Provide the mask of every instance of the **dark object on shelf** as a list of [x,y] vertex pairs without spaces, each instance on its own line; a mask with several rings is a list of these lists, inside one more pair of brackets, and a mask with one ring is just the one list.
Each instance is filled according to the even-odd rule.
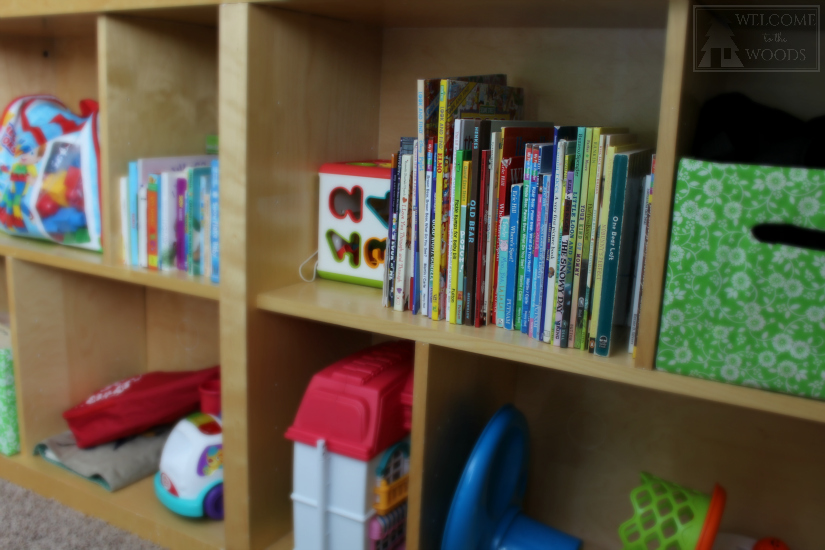
[[825,116],[820,116],[805,122],[783,111],[757,103],[741,93],[726,93],[706,101],[699,114],[691,156],[717,162],[825,168]]
[[522,513],[521,504],[526,490],[529,453],[529,435],[527,421],[521,412],[511,405],[504,405],[491,419],[478,439],[467,463],[453,498],[442,541],[441,550],[475,550],[483,548],[493,550],[579,550],[582,540],[531,519]]
[[755,239],[760,242],[771,244],[780,244],[814,250],[825,251],[825,231],[814,229],[800,227],[790,224],[768,223],[754,226],[751,231]]

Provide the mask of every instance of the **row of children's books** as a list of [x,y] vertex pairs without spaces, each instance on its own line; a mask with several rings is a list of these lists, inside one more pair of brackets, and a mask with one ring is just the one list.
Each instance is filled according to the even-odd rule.
[[215,283],[219,282],[220,263],[219,258],[219,161],[215,155],[139,159],[129,163],[129,173],[120,180],[120,193],[122,256],[126,265],[157,271],[182,271],[194,276],[203,276]]
[[[480,326],[490,323],[562,347],[579,348],[606,357],[624,341],[632,354],[636,341],[656,156],[624,128],[569,126],[521,120],[522,90],[507,87],[502,75],[419,81],[419,135],[402,139],[398,154],[393,156],[383,305],[454,323]],[[515,109],[500,108],[512,97]]]

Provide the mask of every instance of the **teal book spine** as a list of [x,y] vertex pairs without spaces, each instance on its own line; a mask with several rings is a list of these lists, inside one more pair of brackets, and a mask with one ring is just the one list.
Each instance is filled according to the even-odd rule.
[[[503,261],[508,258],[509,244],[509,215],[506,215],[501,218],[499,229],[499,235],[508,237],[506,238],[500,238],[499,247],[499,254],[502,261],[499,262],[498,267],[497,288],[495,289],[496,295],[496,307],[498,312],[505,312],[505,303],[508,261]],[[504,329],[504,315],[496,315],[496,325]]]
[[512,185],[511,194],[510,229],[508,259],[507,288],[505,298],[505,328],[508,330],[514,330],[514,320],[518,269],[519,243],[521,224],[520,225],[522,200],[521,201],[522,189],[522,184]]
[[536,211],[538,203],[538,158],[539,148],[534,146],[530,155],[530,173],[525,175],[525,185],[529,185],[529,191],[524,202],[526,206],[524,219],[522,223],[523,230],[522,245],[523,253],[519,261],[523,266],[520,270],[520,283],[521,289],[519,293],[521,301],[517,306],[520,317],[520,329],[522,333],[528,333],[530,314],[532,310],[531,303],[533,272],[536,218]]
[[628,168],[628,156],[623,154],[617,154],[614,161],[612,185],[607,231],[604,264],[602,293],[594,354],[607,357],[610,352],[610,341],[612,334],[621,241]]

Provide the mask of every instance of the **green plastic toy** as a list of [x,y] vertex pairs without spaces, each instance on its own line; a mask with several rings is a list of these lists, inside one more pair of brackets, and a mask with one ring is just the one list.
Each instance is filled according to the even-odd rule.
[[720,523],[726,500],[726,494],[723,488],[716,484],[712,496],[680,486],[643,472],[641,476],[642,484],[631,492],[631,500],[634,510],[634,516],[619,527],[619,535],[623,543],[623,550],[647,550],[651,548],[657,548],[661,550],[711,550]]

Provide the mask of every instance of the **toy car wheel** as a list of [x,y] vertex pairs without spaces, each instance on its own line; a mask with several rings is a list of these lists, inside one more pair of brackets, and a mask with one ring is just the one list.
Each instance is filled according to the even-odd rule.
[[204,511],[205,515],[214,520],[222,520],[224,516],[223,484],[221,483],[210,490],[204,498]]

